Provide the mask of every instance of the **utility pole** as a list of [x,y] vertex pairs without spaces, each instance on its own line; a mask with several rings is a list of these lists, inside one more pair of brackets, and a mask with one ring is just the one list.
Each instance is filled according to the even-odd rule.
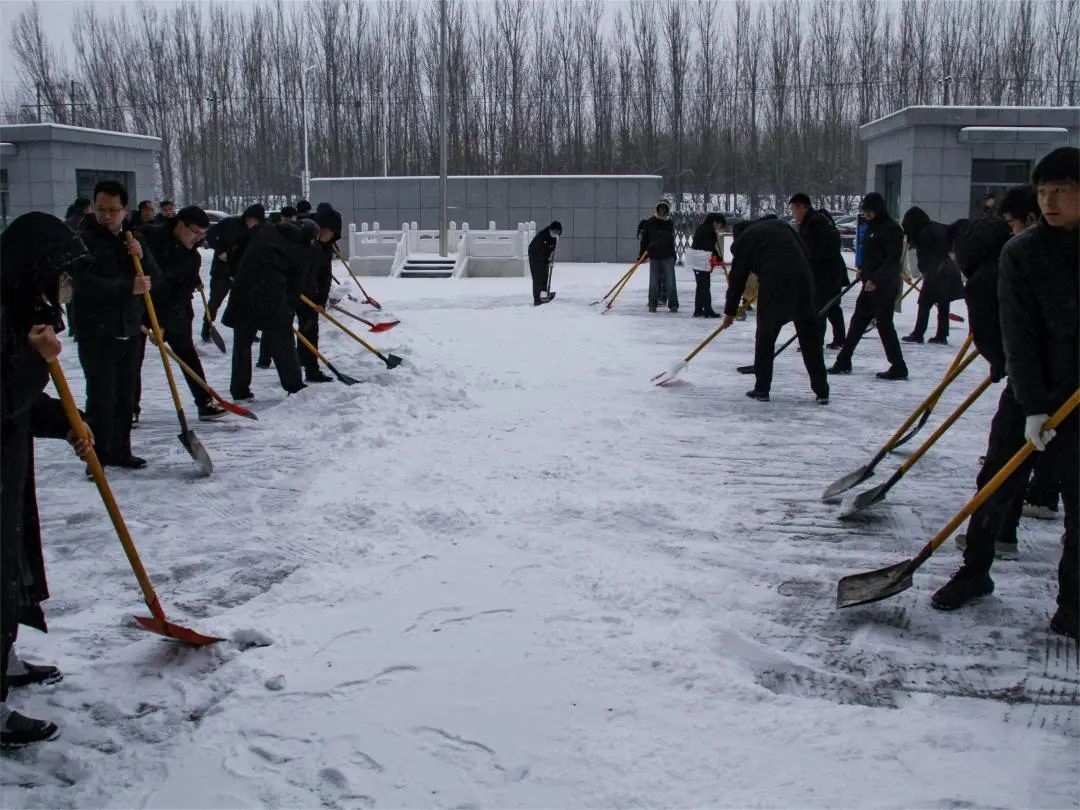
[[35,82],[36,95],[37,123],[42,123],[42,95],[40,82]]
[[389,125],[389,104],[388,57],[383,64],[382,89],[383,100],[383,121],[382,144],[383,148],[382,161],[383,177],[388,177],[388,171]]
[[221,140],[219,123],[218,106],[221,100],[218,96],[212,95],[207,97],[207,101],[212,105],[213,111],[214,152],[215,166],[215,205],[218,210],[224,210],[222,206],[222,181],[221,158]]
[[70,123],[74,126],[76,123],[76,92],[75,88],[78,83],[73,80],[70,83]]
[[439,139],[440,147],[440,182],[439,193],[440,225],[439,248],[441,257],[447,257],[447,181],[448,159],[447,130],[448,63],[447,46],[447,0],[439,0],[440,18],[440,131]]

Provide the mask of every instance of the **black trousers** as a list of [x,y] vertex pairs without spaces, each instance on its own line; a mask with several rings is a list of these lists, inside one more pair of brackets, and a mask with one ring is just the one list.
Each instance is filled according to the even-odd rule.
[[96,452],[104,463],[112,463],[131,454],[131,426],[137,365],[140,351],[139,341],[135,338],[117,339],[112,337],[83,336],[76,345],[86,381],[86,416],[95,437]]
[[261,325],[261,346],[265,346],[277,370],[282,387],[291,394],[304,388],[292,330],[292,313],[268,318],[258,325],[252,320],[234,327],[234,334],[230,390],[234,399],[249,394],[252,374],[251,359],[252,340]]
[[[823,345],[827,326],[832,326],[832,344],[843,344],[846,336],[845,322],[842,309],[839,302],[830,308],[820,320],[821,338]],[[838,288],[834,290],[829,290],[829,294],[825,294],[817,289],[815,304],[819,312],[842,290]]]
[[[1074,415],[1049,444],[1045,453],[1033,453],[971,517],[967,531],[967,544],[964,554],[964,565],[977,571],[989,572],[994,559],[996,541],[1001,522],[1007,519],[1009,511],[1022,496],[1033,467],[1037,464],[1047,464],[1060,483],[1065,515],[1064,524],[1063,548],[1058,570],[1059,580],[1058,604],[1076,610],[1080,593],[1078,574],[1080,567],[1080,545],[1078,541],[1078,519],[1080,515],[1080,436]],[[985,461],[976,479],[979,488],[985,485],[1011,458],[1024,444],[1025,414],[1007,385],[1001,395],[997,412],[992,421]]]
[[850,366],[852,357],[857,346],[871,321],[876,320],[876,326],[890,366],[907,370],[893,320],[896,291],[895,287],[884,289],[878,287],[871,293],[864,289],[857,298],[855,308],[849,324],[845,343],[836,360],[839,366]]
[[[305,305],[297,311],[297,331],[314,346],[318,349],[319,341],[319,314]],[[307,374],[318,370],[318,358],[300,341],[296,339],[296,349],[301,367]]]
[[548,292],[549,263],[546,260],[530,256],[529,261],[530,271],[532,278],[532,286],[534,303],[541,302],[541,293]]
[[711,282],[712,272],[698,271],[694,270],[696,286],[695,291],[695,300],[694,315],[709,315],[713,314],[711,290]]
[[1017,531],[1023,512],[1024,502],[1048,507],[1056,510],[1059,499],[1059,485],[1057,472],[1053,454],[1045,452],[1035,454],[1035,461],[1030,483],[1027,487],[1018,489],[1006,512],[998,530],[997,541],[1012,544],[1018,543]]
[[[210,290],[208,302],[210,318],[215,321],[220,308],[231,289],[231,278],[225,274],[215,275],[211,272],[210,281]],[[204,317],[201,336],[204,341],[210,340],[209,324]]]
[[916,322],[912,332],[913,335],[920,338],[924,336],[929,322],[930,310],[937,306],[937,325],[936,338],[948,338],[950,319],[949,320],[950,304],[949,300],[929,301],[924,301],[921,296],[918,306]]
[[[829,385],[824,362],[820,322],[816,315],[795,320],[794,323],[804,365],[810,379],[812,389],[817,396],[829,397]],[[776,324],[759,319],[756,334],[754,364],[756,379],[755,390],[765,393],[770,392],[773,373],[775,346],[783,324]]]
[[133,399],[133,413],[137,415],[141,413],[142,376],[142,370],[145,358],[147,338],[144,334],[140,334],[132,339],[138,343],[138,355],[136,363],[134,388]]

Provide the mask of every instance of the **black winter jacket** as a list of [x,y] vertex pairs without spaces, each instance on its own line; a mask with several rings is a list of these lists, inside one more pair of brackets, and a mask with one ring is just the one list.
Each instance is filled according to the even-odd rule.
[[[1051,414],[1080,386],[1080,330],[1078,324],[1080,305],[1080,242],[1077,231],[1051,227],[1042,219],[1037,226],[1011,239],[1001,253],[998,289],[1002,332],[1009,382],[1016,397],[1026,415]],[[1063,426],[1076,427],[1078,420],[1075,411]]]
[[539,230],[528,246],[528,255],[531,260],[541,261],[545,263],[551,260],[557,245],[558,241],[550,231],[549,226]]
[[[308,249],[307,262],[302,290],[305,295],[318,305],[323,306],[327,304],[332,283],[332,265],[334,254],[334,243],[323,243],[316,240]],[[297,310],[308,310],[307,305],[301,302]]]
[[[134,263],[128,252],[125,237],[111,232],[97,222],[96,218],[87,216],[78,233],[94,260],[80,265],[73,274],[73,317],[75,328],[80,337],[131,337],[140,335],[146,312],[143,297],[132,292],[135,275]],[[150,278],[155,287],[160,277],[157,266],[144,236],[135,232],[135,237],[143,247],[142,269]]]
[[266,223],[255,229],[234,278],[228,305],[222,319],[224,325],[235,328],[238,324],[253,323],[260,328],[286,317],[290,320],[300,300],[309,258],[309,245],[301,228],[293,223],[281,222],[276,224]]
[[958,267],[967,279],[965,294],[971,331],[975,345],[984,359],[989,363],[992,378],[996,383],[1006,375],[1005,355],[1003,346],[998,299],[998,267],[1001,251],[1011,237],[1011,230],[1003,220],[995,218],[982,218],[970,222],[955,238],[954,250]]
[[649,259],[670,259],[676,256],[675,236],[674,225],[671,219],[664,219],[654,216],[645,221],[645,225],[643,242],[649,254]]
[[776,218],[754,223],[741,232],[732,245],[732,260],[724,314],[734,316],[737,312],[749,275],[754,272],[759,279],[758,310],[759,321],[777,325],[816,314],[814,287],[810,266],[801,241],[793,229],[786,223]]
[[875,218],[869,221],[862,243],[860,280],[865,283],[871,281],[886,295],[894,295],[898,291],[901,281],[901,258],[903,254],[903,231],[882,206],[880,210],[875,211]]
[[200,275],[201,257],[197,249],[189,250],[174,237],[175,219],[163,224],[145,228],[143,233],[160,272],[151,293],[157,315],[163,321],[193,316],[191,300],[195,291],[202,286]]
[[916,250],[919,271],[923,278],[919,299],[920,303],[927,304],[947,303],[963,296],[963,283],[956,267],[949,258],[946,228],[943,224],[931,221],[928,215],[919,207],[912,207],[903,216],[902,227],[909,240],[909,245]]
[[[232,216],[212,225],[206,233],[205,242],[214,252],[210,273],[211,277],[235,277],[244,252],[254,231],[247,228],[242,216]],[[220,257],[221,253],[227,255],[223,261]]]
[[724,258],[720,253],[720,245],[719,236],[715,228],[716,217],[710,213],[696,229],[691,244],[691,249],[711,252],[713,256],[721,260]]
[[809,208],[798,229],[799,235],[803,242],[810,264],[818,299],[822,303],[834,297],[848,283],[847,268],[841,253],[841,240],[839,232],[834,223],[822,212]]

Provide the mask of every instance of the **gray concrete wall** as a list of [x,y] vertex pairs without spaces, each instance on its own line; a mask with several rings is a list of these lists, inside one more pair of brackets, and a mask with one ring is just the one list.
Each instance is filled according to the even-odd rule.
[[[662,192],[662,178],[658,176],[482,176],[448,178],[448,220],[461,224],[467,222],[472,230],[486,229],[492,220],[500,230],[515,229],[519,222],[535,221],[540,228],[557,219],[565,227],[558,250],[560,260],[590,262],[632,262],[637,256],[636,224],[651,213]],[[438,228],[438,177],[393,177],[389,178],[316,178],[311,181],[313,202],[328,201],[342,213],[345,224],[378,223],[385,229],[398,229],[403,222],[416,222],[422,229]]]
[[50,124],[0,126],[0,141],[14,145],[15,154],[0,156],[0,168],[7,169],[9,192],[8,221],[28,211],[41,211],[63,217],[67,207],[76,198],[76,171],[80,169],[125,171],[135,173],[134,188],[128,188],[132,206],[141,198],[156,198],[157,167],[160,139]]
[[879,191],[880,166],[898,161],[903,164],[899,209],[901,213],[913,205],[921,206],[936,221],[949,222],[969,215],[972,175],[972,159],[1027,160],[1033,165],[1046,154],[1062,145],[1055,135],[1045,134],[1045,142],[1038,142],[1039,132],[1024,133],[1023,140],[992,142],[965,142],[959,133],[966,127],[1051,127],[1067,129],[1069,144],[1080,147],[1080,108],[912,107],[860,127],[860,136],[867,146],[866,191]]

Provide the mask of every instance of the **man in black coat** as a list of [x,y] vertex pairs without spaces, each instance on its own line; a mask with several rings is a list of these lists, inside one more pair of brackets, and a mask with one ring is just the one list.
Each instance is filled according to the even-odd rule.
[[[131,426],[143,324],[146,314],[143,295],[150,290],[157,275],[157,267],[141,233],[135,233],[133,242],[128,245],[122,228],[128,205],[127,190],[115,181],[103,181],[96,186],[94,194],[94,216],[85,218],[79,233],[93,261],[80,266],[73,276],[74,297],[78,300],[74,312],[79,339],[79,357],[86,379],[86,410],[97,441],[98,455],[103,464],[137,469],[145,466],[146,460],[131,454]],[[141,258],[144,275],[136,277],[133,256]]]
[[767,218],[754,222],[740,222],[734,228],[733,256],[726,297],[724,328],[733,323],[750,274],[758,275],[758,309],[754,365],[757,385],[746,396],[761,401],[769,401],[776,341],[783,324],[794,322],[805,367],[818,402],[827,405],[829,397],[829,385],[824,363],[819,321],[814,302],[814,287],[810,267],[800,240],[792,228],[776,218]]
[[310,244],[301,227],[294,223],[281,222],[276,224],[265,223],[255,230],[238,268],[222,323],[234,329],[231,384],[230,389],[234,400],[249,400],[253,398],[251,390],[251,345],[257,331],[262,331],[262,339],[277,370],[282,387],[291,394],[304,388],[292,331],[293,320],[303,286]]
[[645,221],[644,242],[649,255],[650,279],[648,299],[649,312],[656,312],[663,291],[666,295],[667,306],[671,312],[677,312],[679,307],[678,295],[675,280],[675,269],[676,250],[674,225],[670,216],[670,204],[665,200],[661,200],[656,206],[654,215]]
[[[210,291],[208,303],[210,311],[210,320],[215,319],[222,304],[228,295],[241,260],[249,242],[253,231],[265,221],[265,210],[262,205],[256,204],[246,209],[241,217],[229,217],[213,225],[206,233],[206,243],[214,252],[210,273]],[[209,322],[203,322],[201,337],[204,343],[211,342]]]
[[946,345],[949,332],[949,313],[951,300],[962,295],[962,284],[957,269],[949,259],[945,225],[931,221],[928,215],[919,207],[912,207],[903,215],[902,226],[910,247],[916,250],[918,266],[922,281],[918,302],[917,318],[912,333],[904,337],[903,341],[913,343],[923,343],[931,309],[937,307],[937,327],[935,336],[928,343]]
[[[815,294],[815,305],[819,312],[848,285],[848,270],[841,252],[841,239],[839,231],[832,220],[827,214],[812,207],[809,196],[798,192],[789,199],[789,206],[806,250],[814,280]],[[830,308],[821,322],[823,343],[827,320],[832,329],[832,341],[828,347],[832,349],[841,349],[846,336],[843,312],[839,301]]]
[[[165,340],[178,356],[204,380],[206,376],[194,345],[192,331],[194,314],[192,299],[195,291],[201,288],[201,257],[197,249],[209,227],[209,219],[201,207],[189,206],[182,209],[171,219],[142,231],[159,270],[159,277],[152,298]],[[199,420],[206,421],[218,419],[226,414],[198,384],[184,375],[198,410]]]
[[562,232],[562,224],[558,221],[554,221],[548,226],[538,231],[528,246],[528,258],[532,282],[534,306],[538,306],[551,300],[550,292],[547,288],[551,265],[556,247]]
[[[341,238],[342,220],[340,214],[332,209],[317,212],[313,218],[300,221],[300,228],[312,228],[310,237],[314,240],[308,250],[308,258],[303,285],[303,293],[316,304],[325,308],[328,301],[332,282],[332,264],[334,256],[334,244]],[[301,300],[296,307],[298,332],[318,349],[319,340],[319,314]],[[320,370],[318,359],[301,341],[297,340],[297,352],[307,383],[333,382],[333,378]]]
[[[1054,432],[1042,430],[1047,418],[1080,387],[1080,149],[1064,146],[1043,158],[1032,173],[1043,215],[1039,225],[1010,240],[1001,253],[998,289],[1003,341],[1009,384],[1001,399],[991,427],[985,462],[976,480],[979,488],[986,484],[1027,441],[1051,459],[1059,475],[1065,512],[1062,556],[1058,567],[1058,606],[1050,625],[1054,631],[1080,641],[1080,544],[1077,539],[1080,516],[1080,418],[1075,410]],[[932,596],[933,607],[950,611],[995,590],[989,573],[994,557],[998,525],[1024,486],[1037,457],[1033,453],[970,518],[963,566]]]
[[41,603],[48,599],[34,476],[33,437],[67,438],[84,459],[93,440],[76,439],[60,403],[43,393],[49,378],[47,363],[58,358],[63,347],[55,332],[64,328],[60,317],[61,277],[87,258],[82,243],[58,218],[36,212],[17,217],[0,237],[0,415],[0,747],[21,746],[54,738],[59,733],[55,723],[32,719],[10,709],[6,703],[10,687],[57,682],[63,677],[56,667],[31,664],[20,660],[13,648],[20,623],[47,631]]
[[878,373],[877,378],[887,380],[907,380],[908,372],[893,321],[895,304],[901,283],[901,258],[903,254],[903,231],[889,215],[882,195],[872,191],[863,198],[861,209],[868,226],[862,243],[861,266],[857,275],[864,287],[857,300],[844,345],[828,373],[847,374],[852,370],[851,361],[856,348],[871,321],[875,321],[890,367],[887,371]]

